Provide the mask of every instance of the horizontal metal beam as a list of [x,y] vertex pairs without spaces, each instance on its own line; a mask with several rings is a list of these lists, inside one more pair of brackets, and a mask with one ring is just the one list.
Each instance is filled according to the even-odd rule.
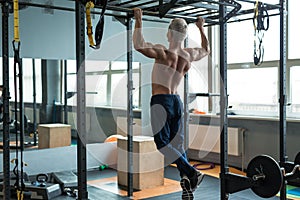
[[[194,6],[194,8],[188,8],[184,10],[177,11],[173,9],[162,18],[168,19],[179,18],[183,18],[189,23],[196,22],[198,16],[204,17],[206,21],[206,26],[211,26],[219,24],[219,15],[216,15],[216,12],[209,12],[212,11],[218,11],[218,5],[222,5],[227,6],[230,11],[235,6],[226,2],[222,2],[210,0],[204,0],[199,3],[199,1],[193,0],[188,0],[176,4],[183,6]],[[162,19],[159,14],[159,10],[157,10],[152,6],[149,8],[146,7],[149,4],[154,5],[152,4],[156,2],[152,0],[145,1],[133,0],[124,1],[124,5],[129,1],[129,7],[121,6],[107,5],[107,12],[104,14],[108,16],[113,16],[119,18],[126,18],[128,13],[133,16],[133,2],[138,2],[137,6],[141,5],[145,6],[143,13],[143,20],[147,21],[167,23],[169,22]],[[64,11],[75,12],[75,8],[62,6],[48,5],[40,3],[24,2],[19,2],[20,5],[40,8],[44,8]],[[232,16],[239,17],[249,14],[253,13],[253,9],[246,10],[241,10]],[[278,4],[273,5],[271,4],[265,4],[268,10],[274,10],[279,8]],[[248,17],[249,18],[240,18],[228,21],[230,23],[234,22],[238,22],[253,19]],[[255,3],[255,1],[247,0],[236,0],[236,2],[240,2]],[[196,12],[188,13],[194,10],[200,9],[201,7],[205,10]],[[100,14],[102,13],[94,10],[92,13],[95,14]],[[102,9],[101,6],[96,5],[95,8]],[[67,1],[75,3],[75,0],[65,0]],[[277,14],[273,14],[269,16],[279,15]],[[1,3],[4,0],[0,0]],[[113,1],[109,1],[110,4]],[[149,11],[148,9],[153,9]],[[157,19],[150,18],[152,17]]]
[[[238,2],[243,2],[247,3],[256,4],[256,1],[250,0],[235,0]],[[280,5],[278,4],[273,4],[265,3],[263,4],[269,7],[273,7],[280,8]]]

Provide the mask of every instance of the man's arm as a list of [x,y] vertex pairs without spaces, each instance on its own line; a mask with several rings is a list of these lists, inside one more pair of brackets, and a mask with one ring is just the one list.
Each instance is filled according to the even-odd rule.
[[142,34],[142,10],[139,8],[134,8],[135,24],[133,36],[133,40],[134,48],[141,53],[146,56],[150,58],[153,58],[158,59],[162,52],[163,52],[163,48],[162,47],[157,45],[153,45],[152,43],[146,42],[145,41]]
[[188,48],[186,49],[189,53],[191,57],[191,60],[189,61],[197,61],[210,54],[209,42],[204,32],[204,28],[203,26],[205,21],[203,18],[199,17],[196,23],[196,25],[199,29],[201,37],[201,48]]

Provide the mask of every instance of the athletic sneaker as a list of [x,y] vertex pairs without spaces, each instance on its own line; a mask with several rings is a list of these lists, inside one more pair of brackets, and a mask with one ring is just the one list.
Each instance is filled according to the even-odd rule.
[[196,172],[192,178],[190,180],[192,192],[194,192],[200,184],[202,181],[204,177],[204,173],[203,175],[200,171],[196,171]]
[[182,190],[182,200],[192,200],[194,199],[193,192],[191,188],[191,186],[189,178],[187,176],[183,176],[180,182],[180,184],[182,188],[183,192]]

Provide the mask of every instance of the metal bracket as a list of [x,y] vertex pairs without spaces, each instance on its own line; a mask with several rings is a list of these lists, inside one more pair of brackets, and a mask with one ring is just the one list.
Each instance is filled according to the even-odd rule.
[[229,12],[223,19],[223,22],[227,22],[230,18],[237,14],[237,13],[241,8],[241,4],[238,3],[234,0],[225,0],[226,2],[233,5],[234,7],[234,9]]
[[[175,4],[179,1],[177,0],[172,0],[168,3],[164,3],[164,2],[165,1],[161,0],[159,2],[159,17],[162,18],[168,13],[171,8],[174,8]],[[223,22],[225,22],[229,20],[232,17],[237,14],[237,13],[241,8],[241,4],[236,2],[235,0],[224,0],[229,4],[231,4],[234,8],[223,18]],[[194,20],[192,20],[188,22],[194,22]],[[210,20],[209,20],[212,24],[214,22]]]
[[178,0],[171,0],[169,3],[165,4],[164,5],[163,0],[159,0],[159,17],[162,18],[167,14],[170,9],[174,7]]
[[44,13],[53,15],[54,13],[54,9],[50,8],[54,5],[53,0],[47,0],[45,4],[46,7],[44,9]]
[[227,193],[234,193],[247,189],[251,188],[252,184],[253,186],[253,180],[252,182],[251,178],[237,174],[229,173],[225,173],[223,179],[224,177],[227,183],[226,189]]
[[133,91],[134,90],[136,89],[133,87],[133,81],[129,81],[128,86],[127,84],[128,89]]
[[114,17],[114,19],[115,19],[125,26],[127,25],[127,21],[125,17]]

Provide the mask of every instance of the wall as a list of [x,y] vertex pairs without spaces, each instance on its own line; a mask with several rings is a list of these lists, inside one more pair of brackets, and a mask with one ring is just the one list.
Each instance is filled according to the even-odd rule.
[[[262,154],[271,155],[275,160],[279,160],[279,125],[278,120],[271,118],[259,118],[239,116],[229,116],[229,127],[236,127],[245,129],[244,138],[244,153],[243,157],[239,156],[229,156],[228,163],[233,166],[240,167],[238,168],[246,167],[250,160],[256,156]],[[103,142],[107,136],[117,133],[117,117],[126,117],[126,109],[113,109],[106,107],[108,108],[87,108],[87,123],[89,143]],[[287,122],[287,141],[286,145],[287,151],[288,161],[293,161],[300,150],[299,146],[300,136],[299,132],[300,128],[299,120],[293,120],[289,119]],[[195,124],[215,126],[219,126],[219,119],[217,116],[201,115],[195,115],[191,114],[191,124]],[[219,154],[211,153],[207,154],[204,152],[197,152],[189,150],[189,157],[192,159],[219,163]],[[72,126],[72,128],[76,128],[76,107],[69,112],[69,122]],[[32,111],[29,104],[25,104],[27,108],[25,112],[28,118],[32,121]],[[148,113],[137,110],[134,113],[134,117],[139,119]],[[142,129],[148,129],[150,125],[147,123],[142,125]],[[148,135],[144,131],[142,135]]]
[[[21,41],[21,57],[36,58],[47,58],[51,59],[70,58],[74,58],[75,54],[74,47],[75,49],[75,17],[74,13],[68,12],[58,11],[54,11],[54,14],[47,14],[43,8],[28,7],[28,8],[21,10],[19,13],[20,37]],[[9,14],[9,41],[13,41],[13,14]],[[45,1],[33,1],[32,2],[42,3]],[[8,48],[10,49],[10,55],[12,55],[12,48]],[[65,3],[67,7],[70,3],[69,3]]]
[[[75,12],[67,11],[54,10],[32,7],[27,7],[19,12],[20,37],[21,41],[21,49],[20,51],[21,57],[51,59],[75,59]],[[112,60],[126,60],[127,44],[126,26],[125,26],[110,16],[105,16],[105,23],[104,32],[101,49],[96,51],[89,48],[88,39],[86,35],[86,55],[87,59]],[[75,8],[75,3],[71,1],[62,0],[60,1],[54,1],[54,5],[64,7]],[[13,15],[11,12],[9,19],[9,41],[13,41]],[[166,24],[149,22],[144,22],[144,27],[155,27],[155,28],[164,27]],[[151,38],[162,38],[160,35],[163,31],[154,31],[158,33],[158,36],[153,34],[152,29],[146,33]],[[93,27],[96,27],[99,17],[98,15],[94,15],[93,23]],[[34,3],[45,4],[46,0],[33,0],[30,2]],[[140,61],[140,60],[145,58],[135,53],[134,59]],[[10,55],[13,56],[12,46],[10,49]],[[2,38],[2,32],[0,32],[0,38]],[[2,46],[2,39],[0,42],[0,46]],[[1,19],[0,24],[2,27],[2,21]],[[2,47],[0,53],[2,56]],[[53,14],[48,12],[53,11]]]
[[[228,127],[237,127],[246,129],[244,136],[244,164],[241,157],[236,158],[230,156],[228,162],[238,167],[247,166],[250,160],[256,156],[262,154],[271,155],[275,160],[279,160],[280,151],[279,148],[279,123],[277,119],[273,118],[260,118],[256,117],[234,116],[229,116],[228,123]],[[287,138],[286,147],[288,160],[293,162],[297,154],[300,150],[299,144],[300,138],[299,130],[300,126],[299,120],[291,120],[293,119],[287,121]],[[192,120],[191,123],[196,124],[212,125],[219,126],[219,119],[215,116],[202,115],[204,116],[191,115]],[[206,159],[213,162],[219,162],[219,156],[213,155],[208,155]],[[199,156],[198,152],[191,152],[191,156],[195,159]]]
[[[96,143],[103,142],[108,136],[113,135],[118,133],[117,128],[117,121],[119,117],[126,118],[127,116],[127,109],[120,109],[107,107],[97,108],[87,107],[86,112],[86,129],[87,127],[86,136],[89,143]],[[68,124],[70,124],[73,131],[71,136],[76,137],[76,128],[77,124],[76,117],[76,107],[68,107]],[[33,109],[31,103],[25,103],[25,114],[32,124],[33,122]],[[56,118],[62,120],[64,114],[62,106],[57,106]],[[45,122],[41,121],[40,114],[40,110],[43,109],[39,103],[37,106],[37,124],[45,124]],[[133,117],[136,118],[141,119],[141,111],[135,110],[133,113]],[[63,123],[63,121],[55,121],[58,123]],[[57,112],[62,111],[61,113]]]

